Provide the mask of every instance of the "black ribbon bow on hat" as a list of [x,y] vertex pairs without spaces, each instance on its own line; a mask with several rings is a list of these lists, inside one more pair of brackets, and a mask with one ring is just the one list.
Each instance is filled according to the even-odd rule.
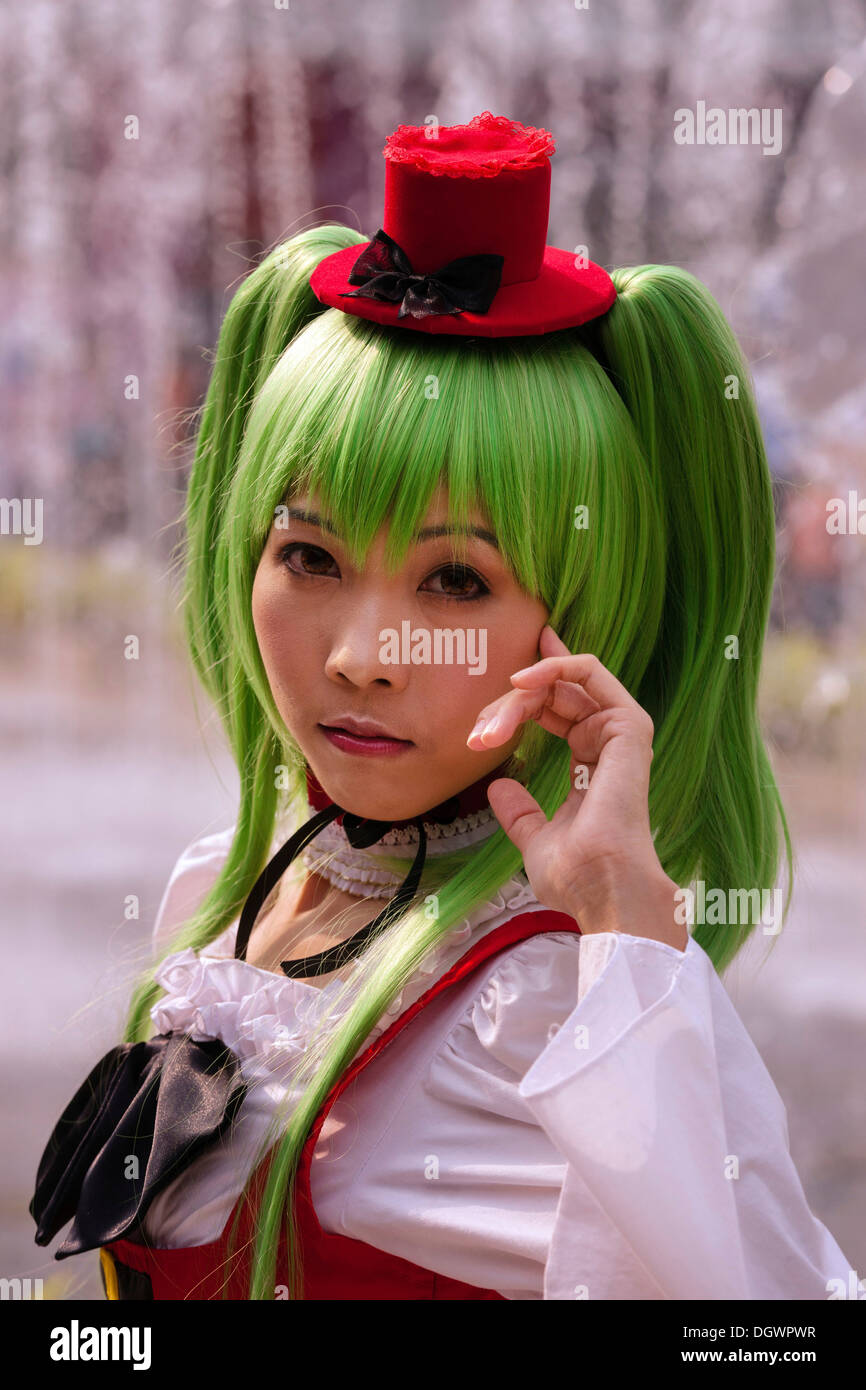
[[405,251],[380,228],[352,266],[348,283],[363,286],[358,290],[343,292],[344,297],[366,297],[400,303],[398,318],[461,313],[466,310],[486,314],[500,285],[504,256],[491,253],[482,253],[458,258],[449,262],[438,270],[425,274],[415,274]]
[[218,1039],[195,1042],[188,1034],[170,1032],[147,1041],[115,1047],[100,1060],[65,1109],[51,1135],[39,1165],[35,1193],[28,1210],[37,1222],[36,1244],[45,1246],[71,1218],[71,1230],[54,1255],[57,1260],[110,1243],[138,1227],[155,1197],[195,1157],[224,1134],[230,1126],[246,1091],[237,1056]]

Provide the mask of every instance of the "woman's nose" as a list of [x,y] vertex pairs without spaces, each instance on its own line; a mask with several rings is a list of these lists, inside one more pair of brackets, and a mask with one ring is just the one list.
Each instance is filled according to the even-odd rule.
[[332,643],[325,667],[326,674],[333,680],[347,680],[359,687],[378,682],[384,682],[396,688],[404,688],[408,680],[409,665],[393,661],[395,646],[393,639],[394,630],[400,632],[400,617],[386,614],[378,607],[375,612],[347,614],[345,623],[339,627]]

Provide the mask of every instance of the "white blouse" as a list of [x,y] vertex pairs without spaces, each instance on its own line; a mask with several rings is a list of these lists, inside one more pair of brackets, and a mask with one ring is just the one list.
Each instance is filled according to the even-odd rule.
[[[429,1004],[335,1100],[315,1148],[310,1190],[322,1229],[360,1240],[443,1275],[497,1291],[508,1299],[826,1299],[832,1278],[848,1283],[850,1263],[826,1227],[812,1214],[790,1155],[785,1105],[705,951],[691,938],[685,952],[653,940],[617,933],[583,935],[545,933],[508,948]],[[242,1189],[275,1106],[288,1096],[291,1057],[301,1053],[310,1026],[329,1008],[338,980],[319,988],[233,959],[235,924],[199,953],[186,949],[167,957],[156,976],[167,993],[151,1010],[157,1031],[185,1030],[197,1039],[219,1038],[237,1054],[249,1089],[229,1137],[192,1163],[150,1206],[145,1229],[156,1247],[186,1247],[218,1239]],[[522,872],[452,932],[408,984],[369,1038],[377,1036],[481,936],[521,912],[541,909]],[[155,920],[154,943],[161,948],[199,903],[217,876],[234,836],[232,829],[197,840],[179,856]]]

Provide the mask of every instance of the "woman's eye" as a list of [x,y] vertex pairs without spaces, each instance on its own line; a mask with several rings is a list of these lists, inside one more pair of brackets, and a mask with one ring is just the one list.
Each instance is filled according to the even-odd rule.
[[[431,590],[439,596],[449,599],[464,600],[479,599],[490,592],[489,588],[473,570],[464,565],[453,563],[440,568],[426,583],[440,579],[445,587],[444,590]],[[458,591],[456,592],[445,592],[449,589]]]
[[328,566],[336,566],[333,557],[324,549],[310,543],[296,542],[283,547],[280,552],[280,560],[291,572],[312,577],[333,577],[326,572]]
[[[491,591],[477,573],[461,563],[451,563],[443,566],[426,580],[422,589],[446,600],[466,601],[480,599]],[[323,548],[308,542],[295,542],[283,546],[279,553],[280,561],[291,573],[312,578],[319,577],[340,577],[339,569],[332,555]]]

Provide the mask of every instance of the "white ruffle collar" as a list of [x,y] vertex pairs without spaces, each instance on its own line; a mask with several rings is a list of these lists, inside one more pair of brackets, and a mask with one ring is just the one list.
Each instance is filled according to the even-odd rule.
[[[385,856],[406,860],[407,871],[418,847],[418,832],[414,826],[390,831],[374,845],[365,850],[357,850],[351,846],[342,826],[334,821],[324,827],[300,856],[308,872],[319,874],[342,891],[359,896],[391,899],[405,878],[405,873],[396,875],[378,862]],[[482,843],[500,829],[492,810],[469,813],[444,826],[425,823],[427,859]]]
[[[197,1041],[219,1037],[238,1057],[244,1072],[278,1072],[303,1049],[312,1027],[326,1016],[334,1018],[349,1005],[345,998],[339,1010],[333,1000],[343,982],[339,975],[320,987],[271,972],[234,958],[237,920],[209,945],[197,952],[190,947],[167,956],[154,976],[166,993],[150,1010],[157,1032],[186,1031]],[[531,906],[540,906],[523,871],[507,881],[495,895],[454,927],[411,978],[373,1030],[382,1032],[400,1012],[409,1007],[430,985],[430,976],[442,974],[462,955],[474,939],[485,934],[495,918]]]
[[[384,858],[405,859],[407,872],[417,850],[419,836],[416,826],[392,828],[374,845],[363,850],[355,849],[350,843],[342,825],[333,821],[324,826],[299,856],[308,873],[317,873],[343,892],[369,898],[392,899],[405,877],[405,873],[396,874],[381,862]],[[440,824],[425,821],[426,855],[428,859],[483,843],[500,829],[499,824],[489,806],[456,818],[452,823]],[[306,799],[302,804],[289,802],[277,815],[271,849],[272,854],[315,813],[314,805]]]

